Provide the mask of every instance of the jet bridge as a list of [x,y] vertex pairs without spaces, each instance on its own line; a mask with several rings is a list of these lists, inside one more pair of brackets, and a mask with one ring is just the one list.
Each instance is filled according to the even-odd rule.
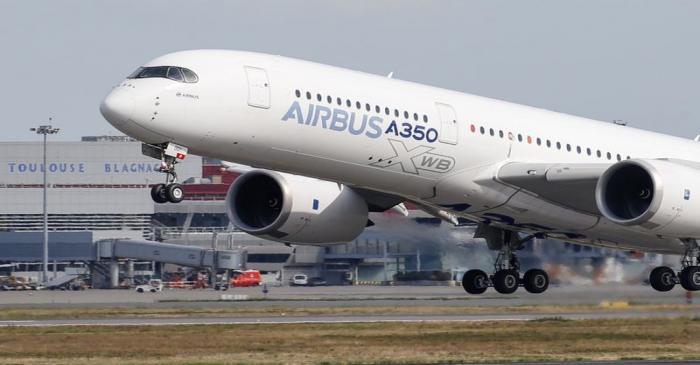
[[241,270],[245,269],[246,258],[247,254],[244,250],[218,250],[174,244],[164,243],[145,240],[119,239],[107,239],[96,242],[97,260],[128,258],[147,261],[154,261],[198,268],[207,268],[231,270]]

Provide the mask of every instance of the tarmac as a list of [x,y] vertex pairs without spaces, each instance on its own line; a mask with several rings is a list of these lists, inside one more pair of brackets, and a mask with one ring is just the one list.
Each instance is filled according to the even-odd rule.
[[[316,287],[267,287],[268,293],[263,293],[263,287],[233,288],[227,291],[217,291],[209,289],[169,289],[156,293],[138,293],[132,290],[38,291],[15,291],[0,292],[0,308],[55,307],[102,307],[106,306],[171,307],[228,307],[232,306],[249,307],[276,306],[330,307],[393,306],[438,306],[442,307],[457,306],[490,307],[544,305],[597,305],[604,301],[626,301],[636,304],[683,304],[687,302],[686,292],[678,287],[670,292],[660,293],[648,286],[637,284],[605,284],[601,285],[554,286],[542,294],[530,294],[521,289],[511,295],[501,295],[491,289],[482,295],[468,295],[461,287],[449,286],[338,286]],[[222,295],[229,296],[244,300],[222,300]],[[700,303],[700,293],[694,302]]]

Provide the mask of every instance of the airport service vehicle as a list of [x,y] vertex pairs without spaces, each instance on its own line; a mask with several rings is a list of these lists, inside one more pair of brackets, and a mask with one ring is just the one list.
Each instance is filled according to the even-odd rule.
[[307,275],[305,274],[294,274],[290,280],[290,284],[293,286],[307,286],[309,283],[309,279]]
[[146,284],[139,285],[134,289],[139,293],[143,293],[148,292],[152,293],[161,292],[163,288],[163,285],[162,280],[158,279],[152,279]]
[[296,59],[257,53],[220,50],[196,50],[167,54],[146,63],[113,88],[99,107],[104,117],[117,129],[143,142],[143,153],[161,160],[164,183],[153,186],[153,200],[177,202],[184,198],[175,173],[177,163],[192,153],[254,167],[234,181],[226,200],[229,219],[246,233],[290,244],[323,245],[351,241],[369,225],[368,213],[389,210],[406,213],[403,202],[411,202],[423,210],[452,224],[477,223],[476,237],[485,238],[489,248],[499,252],[493,273],[474,268],[465,274],[462,284],[467,293],[479,294],[491,287],[501,293],[512,293],[520,287],[537,294],[548,289],[549,275],[538,268],[522,273],[515,253],[528,241],[536,237],[629,250],[683,255],[679,272],[665,266],[652,270],[649,281],[656,290],[669,291],[677,284],[688,290],[700,290],[700,247],[700,143],[690,140],[472,95]]
[[261,273],[257,270],[247,270],[245,271],[234,271],[230,283],[230,287],[242,287],[259,286],[262,281]]

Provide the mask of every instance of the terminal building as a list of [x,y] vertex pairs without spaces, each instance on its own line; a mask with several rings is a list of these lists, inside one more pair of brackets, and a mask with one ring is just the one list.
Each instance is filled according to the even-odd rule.
[[[458,273],[473,267],[489,268],[492,264],[492,255],[483,244],[472,239],[474,227],[453,227],[418,210],[412,210],[409,218],[383,213],[371,218],[377,225],[368,229],[353,242],[329,247],[298,246],[290,247],[280,243],[263,240],[236,230],[227,219],[224,199],[229,187],[238,175],[223,170],[219,161],[189,155],[178,167],[178,174],[186,193],[184,201],[178,204],[154,204],[150,197],[150,186],[164,181],[165,175],[158,171],[159,161],[141,154],[141,143],[126,137],[85,137],[79,142],[48,142],[47,152],[49,232],[88,232],[93,248],[82,245],[72,258],[65,236],[61,236],[60,258],[49,251],[50,261],[85,261],[86,251],[98,252],[98,242],[107,239],[150,240],[184,245],[205,250],[246,250],[246,268],[260,270],[281,283],[287,283],[291,276],[298,273],[322,277],[330,284],[391,282],[395,274],[402,272],[436,271]],[[43,229],[42,185],[43,181],[43,144],[39,142],[0,142],[0,232],[35,233]],[[530,245],[522,257],[525,264],[547,257],[567,262],[578,260],[593,262],[607,256],[626,258],[625,254],[609,250],[541,241]],[[28,240],[19,239],[16,234],[0,235],[0,263],[40,261],[37,250],[24,251],[24,256],[15,255]],[[180,270],[182,259],[169,265],[152,265],[154,274]]]

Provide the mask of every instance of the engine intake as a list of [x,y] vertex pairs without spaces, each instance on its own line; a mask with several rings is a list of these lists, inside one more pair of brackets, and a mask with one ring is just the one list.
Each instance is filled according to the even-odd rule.
[[598,206],[604,216],[617,223],[627,225],[633,225],[645,222],[657,209],[662,197],[661,184],[655,170],[641,162],[631,160],[616,164],[609,168],[599,180],[596,191],[596,197]]
[[253,170],[242,175],[231,185],[226,199],[227,213],[231,222],[244,232],[257,236],[286,243],[311,244],[340,243],[354,240],[364,229],[368,220],[368,208],[365,200],[350,187],[331,182],[316,179],[264,170]]

